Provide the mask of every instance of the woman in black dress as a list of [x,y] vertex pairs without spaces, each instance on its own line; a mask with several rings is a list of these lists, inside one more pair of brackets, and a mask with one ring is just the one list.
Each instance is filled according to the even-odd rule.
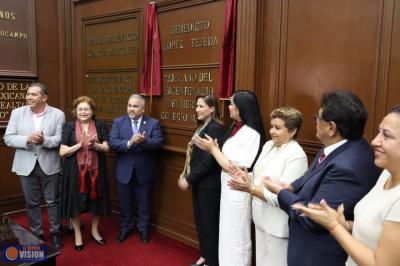
[[[179,189],[186,190],[192,187],[192,194],[194,215],[198,236],[200,248],[200,258],[192,265],[199,265],[218,266],[218,249],[219,215],[221,187],[221,182],[220,175],[222,170],[211,154],[198,148],[198,147],[189,142],[188,146],[187,157],[184,169],[178,180]],[[218,143],[222,145],[224,134],[224,128],[219,120],[218,103],[214,95],[208,95],[206,96],[198,96],[196,105],[197,123],[197,129],[194,135],[203,137],[206,133],[214,139],[218,139]]]
[[73,108],[72,112],[76,119],[65,123],[63,127],[61,144],[60,149],[60,156],[65,158],[64,167],[64,173],[61,204],[62,208],[61,212],[63,218],[71,218],[75,234],[75,241],[74,245],[75,249],[79,251],[83,249],[83,243],[80,225],[80,221],[79,214],[89,212],[92,214],[91,237],[100,245],[104,245],[105,241],[101,236],[98,230],[98,226],[101,216],[110,216],[110,200],[107,173],[107,166],[105,153],[109,151],[108,138],[108,129],[104,121],[96,119],[94,114],[95,108],[95,102],[90,98],[86,96],[81,96],[73,101]]

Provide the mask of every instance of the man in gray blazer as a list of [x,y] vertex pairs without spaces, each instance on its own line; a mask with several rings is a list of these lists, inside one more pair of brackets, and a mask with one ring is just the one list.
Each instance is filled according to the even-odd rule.
[[46,103],[48,91],[46,86],[40,83],[34,83],[29,86],[26,95],[27,105],[13,110],[4,137],[6,145],[16,149],[12,169],[20,178],[25,199],[31,229],[34,234],[43,240],[44,239],[42,225],[42,221],[40,205],[40,190],[42,189],[47,206],[51,237],[54,247],[61,248],[61,242],[59,234],[60,222],[60,211],[59,204],[60,200],[59,191],[59,175],[61,171],[61,160],[59,156],[59,147],[61,139],[62,127],[65,121],[64,113],[60,110],[50,106]]

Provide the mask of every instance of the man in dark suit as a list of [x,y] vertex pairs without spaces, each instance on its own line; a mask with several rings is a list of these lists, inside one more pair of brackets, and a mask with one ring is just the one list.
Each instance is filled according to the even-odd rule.
[[113,123],[109,141],[110,146],[117,154],[115,165],[115,175],[117,182],[118,194],[120,203],[121,231],[116,239],[118,243],[122,242],[134,231],[134,225],[132,211],[132,199],[135,194],[138,207],[139,217],[137,225],[141,240],[146,244],[149,240],[149,223],[151,212],[151,186],[154,180],[155,164],[155,150],[161,148],[163,140],[159,121],[153,118],[144,115],[145,99],[138,94],[134,94],[129,97],[127,108],[127,114],[121,117],[116,118]]
[[279,183],[266,179],[265,184],[269,190],[277,194],[280,207],[289,215],[289,232],[288,265],[327,266],[336,266],[345,265],[347,255],[330,233],[307,217],[304,217],[290,207],[296,202],[300,202],[306,205],[310,203],[318,203],[324,198],[329,204],[335,208],[344,203],[346,220],[352,220],[354,206],[374,185],[379,175],[380,171],[374,164],[373,154],[368,143],[362,136],[367,118],[367,112],[360,99],[353,93],[346,91],[333,91],[323,95],[320,109],[316,118],[316,135],[324,146],[320,151],[304,175],[290,185]]

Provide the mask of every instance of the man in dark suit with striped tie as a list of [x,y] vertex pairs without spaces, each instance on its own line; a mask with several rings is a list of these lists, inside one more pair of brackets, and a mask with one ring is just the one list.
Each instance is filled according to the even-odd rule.
[[301,215],[290,207],[297,202],[307,205],[309,203],[319,203],[323,198],[331,207],[335,208],[344,203],[346,220],[353,220],[353,210],[356,204],[375,184],[379,175],[380,171],[375,165],[372,151],[366,140],[362,137],[367,118],[367,111],[358,97],[349,91],[332,91],[323,95],[321,102],[321,107],[316,118],[316,136],[322,142],[323,147],[318,153],[308,170],[303,176],[291,184],[282,184],[266,179],[264,183],[269,190],[277,194],[280,208],[289,215],[289,230],[288,265],[293,266],[339,266],[344,265],[347,258],[346,253],[328,231],[310,219]]
[[129,97],[127,108],[127,114],[114,120],[110,136],[109,142],[111,149],[117,152],[115,164],[115,175],[117,184],[120,206],[121,226],[121,230],[116,239],[118,243],[125,241],[128,236],[134,231],[134,226],[132,210],[132,199],[135,194],[138,207],[138,212],[139,219],[136,226],[140,234],[141,240],[146,244],[149,240],[149,223],[151,212],[151,186],[154,180],[155,174],[155,151],[162,146],[163,140],[159,120],[144,115],[145,105],[145,98],[138,94],[134,94]]

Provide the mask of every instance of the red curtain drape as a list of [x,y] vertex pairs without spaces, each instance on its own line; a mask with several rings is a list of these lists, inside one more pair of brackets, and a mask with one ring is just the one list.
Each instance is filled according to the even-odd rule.
[[218,94],[219,98],[228,98],[232,96],[234,90],[235,76],[235,63],[236,41],[236,35],[237,5],[237,0],[227,0],[226,13],[224,35],[220,72],[220,77],[219,92]]
[[161,55],[158,22],[157,18],[156,7],[154,3],[148,3],[146,10],[147,17],[146,18],[145,40],[144,55],[144,63],[143,70],[141,78],[141,82],[140,93],[145,95],[154,96],[159,96],[162,94],[161,83]]

